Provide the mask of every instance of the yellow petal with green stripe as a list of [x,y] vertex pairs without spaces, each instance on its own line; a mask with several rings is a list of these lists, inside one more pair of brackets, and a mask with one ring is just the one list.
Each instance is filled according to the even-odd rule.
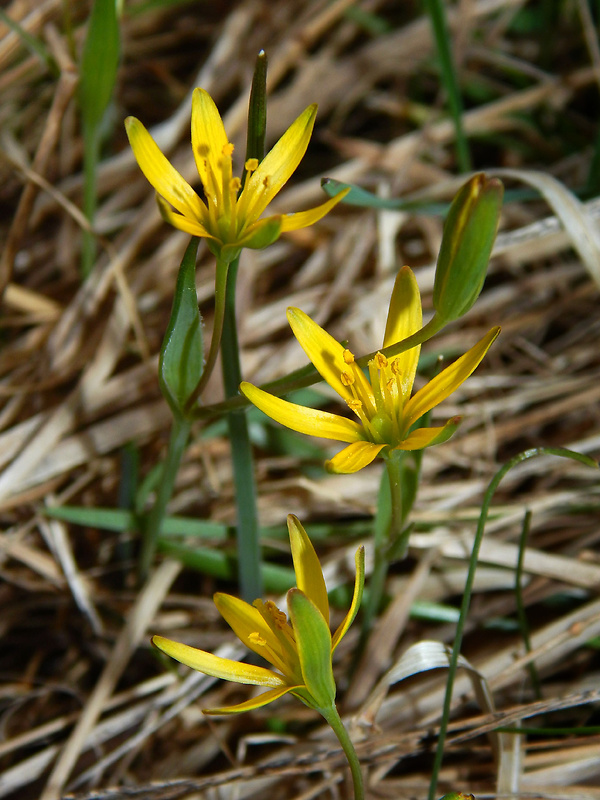
[[161,636],[153,636],[151,642],[160,650],[181,663],[203,673],[211,676],[244,684],[280,687],[287,684],[283,677],[268,669],[219,657],[199,649],[167,639]]
[[278,699],[287,693],[302,687],[290,685],[279,689],[272,689],[260,694],[255,697],[236,705],[210,709],[203,709],[203,714],[210,716],[215,715],[230,715],[258,709]]
[[178,229],[191,235],[211,239],[215,239],[200,222],[193,218],[181,214],[173,210],[171,206],[157,193],[156,198],[160,213],[163,220]]
[[298,405],[274,396],[247,382],[241,382],[240,390],[250,402],[270,417],[284,425],[301,433],[344,442],[357,442],[364,436],[362,426],[353,421],[331,413]]
[[357,549],[355,556],[355,564],[356,570],[354,591],[351,606],[343,621],[341,622],[332,638],[332,652],[334,651],[352,623],[359,609],[362,599],[365,577],[365,550],[363,545]]
[[326,202],[309,210],[287,214],[283,215],[281,230],[283,232],[295,230],[307,227],[317,222],[333,209],[349,192],[350,188],[344,190]]
[[203,215],[201,199],[162,153],[142,123],[134,117],[128,117],[125,121],[125,126],[129,141],[139,166],[147,179],[157,192],[182,214],[193,218],[199,221]]
[[411,432],[396,448],[405,451],[411,451],[423,449],[435,445],[440,444],[450,439],[458,427],[462,419],[459,415],[450,419],[444,426],[419,428]]
[[372,389],[368,381],[360,369],[350,370],[350,366],[345,359],[344,354],[348,357],[348,353],[344,347],[304,312],[297,308],[289,307],[287,311],[287,318],[293,332],[299,343],[320,374],[341,397],[347,401],[352,399],[353,395],[350,389],[342,380],[342,374],[351,372],[355,380],[355,388],[361,398],[365,396],[368,403],[374,404]]
[[228,143],[227,137],[220,114],[212,98],[204,89],[196,88],[193,93],[192,100],[191,133],[193,154],[198,172],[207,195],[215,199],[219,198],[221,194],[221,180],[222,170],[219,162],[223,155],[223,150]]
[[405,424],[408,428],[428,411],[440,403],[456,390],[472,373],[479,364],[500,332],[500,328],[496,327],[490,330],[475,346],[436,376],[410,399],[404,409]]
[[319,560],[312,544],[302,525],[296,516],[289,514],[287,519],[294,569],[296,576],[297,586],[305,595],[309,597],[321,613],[325,620],[329,625],[329,605],[326,586]]
[[[422,328],[422,307],[419,289],[413,272],[408,266],[404,266],[397,274],[390,302],[384,339],[384,348],[407,338]],[[410,396],[414,382],[420,353],[420,345],[401,353],[393,359],[396,363],[401,375],[402,394],[405,401]]]
[[[256,608],[237,597],[223,593],[216,593],[213,598],[219,612],[240,640],[249,648],[267,660],[282,671],[286,672],[285,658],[279,641]],[[265,644],[260,644],[261,640]]]
[[350,444],[331,459],[325,464],[327,470],[334,473],[348,474],[356,472],[368,465],[376,458],[383,448],[388,446],[385,444],[376,444],[364,441],[361,441]]
[[246,181],[238,203],[239,215],[250,219],[257,219],[291,176],[298,166],[306,151],[311,137],[318,106],[312,104],[295,120],[261,162],[259,166]]

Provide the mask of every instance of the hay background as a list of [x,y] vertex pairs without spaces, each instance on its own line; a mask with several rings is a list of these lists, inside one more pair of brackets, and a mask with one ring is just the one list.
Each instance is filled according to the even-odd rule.
[[[170,418],[156,381],[157,354],[169,314],[176,271],[188,237],[165,227],[127,144],[121,120],[131,113],[153,128],[162,148],[191,181],[195,176],[189,141],[190,91],[199,84],[214,95],[237,153],[243,152],[247,99],[255,55],[264,46],[269,55],[269,142],[273,142],[309,102],[320,104],[315,134],[302,166],[272,207],[292,211],[321,201],[321,176],[351,181],[385,194],[448,200],[457,188],[452,126],[445,117],[428,21],[416,3],[289,0],[178,4],[134,14],[141,3],[128,3],[122,23],[122,60],[99,174],[98,263],[83,287],[79,275],[82,146],[75,103],[76,79],[60,0],[13,0],[5,10],[51,50],[63,70],[58,79],[4,26],[0,42],[0,203],[5,287],[0,358],[0,515],[1,686],[0,797],[239,798],[349,797],[340,750],[309,711],[292,701],[238,718],[208,722],[199,709],[240,699],[245,691],[181,670],[167,671],[148,646],[153,631],[224,653],[238,652],[210,599],[215,588],[236,589],[165,559],[141,593],[133,582],[136,537],[65,524],[44,516],[45,505],[117,506],[130,441],[139,449],[142,477],[164,455]],[[441,409],[441,416],[466,415],[459,436],[426,454],[409,564],[392,572],[384,644],[361,677],[362,705],[344,681],[357,632],[348,635],[337,662],[342,710],[353,713],[353,730],[369,779],[369,797],[424,797],[443,690],[443,675],[401,683],[374,695],[368,692],[411,643],[427,638],[451,643],[454,626],[406,619],[411,597],[457,605],[483,490],[502,462],[528,446],[565,445],[597,457],[600,447],[598,286],[570,239],[542,199],[506,204],[500,239],[483,294],[471,312],[425,348],[452,356],[473,343],[494,323],[503,333],[478,371]],[[598,724],[600,624],[597,473],[570,462],[546,458],[526,463],[507,477],[493,501],[464,652],[486,677],[500,711],[513,724],[524,718],[537,725]],[[597,41],[585,3],[524,3],[519,0],[466,0],[450,8],[453,41],[468,99],[465,120],[477,169],[537,169],[576,189],[586,182],[593,158],[600,76]],[[440,217],[342,208],[312,228],[287,235],[265,252],[245,252],[239,276],[239,326],[245,377],[259,383],[305,364],[285,321],[285,306],[298,305],[360,354],[379,346],[394,272],[404,262],[414,267],[428,309],[441,230]],[[600,798],[600,735],[517,741],[511,775],[497,775],[484,727],[498,721],[477,709],[469,684],[461,679],[440,787],[490,796],[509,780],[526,797]],[[261,523],[278,525],[292,511],[308,523],[364,520],[374,512],[380,465],[353,476],[326,476],[314,454],[308,468],[293,455],[263,447],[257,449]],[[232,523],[234,516],[228,443],[219,436],[201,440],[199,427],[178,479],[171,512]],[[484,621],[515,614],[514,574],[524,510],[534,512],[525,565],[525,597],[543,693],[536,706],[521,642],[516,633],[483,627]],[[332,585],[347,583],[358,536],[337,534],[319,545]],[[209,333],[212,313],[213,258],[200,246],[197,294]],[[89,3],[68,2],[76,49],[83,41]],[[345,13],[351,6],[380,16],[388,30],[371,34]],[[288,733],[266,732],[271,717],[285,721]],[[206,403],[223,398],[217,378],[209,386]],[[583,222],[597,227],[598,205],[591,202]]]

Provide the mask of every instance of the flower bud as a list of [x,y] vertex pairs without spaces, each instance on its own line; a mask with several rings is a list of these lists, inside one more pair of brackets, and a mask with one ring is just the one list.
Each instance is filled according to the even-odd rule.
[[437,315],[441,321],[446,322],[459,318],[471,308],[481,291],[485,278],[488,263],[498,227],[504,187],[499,179],[489,179],[482,173],[477,173],[458,192],[451,205],[444,227],[442,241],[437,262],[433,296],[433,304]]

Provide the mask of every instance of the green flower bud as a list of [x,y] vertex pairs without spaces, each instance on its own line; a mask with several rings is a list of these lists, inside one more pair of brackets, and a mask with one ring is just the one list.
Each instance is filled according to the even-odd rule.
[[444,323],[459,318],[471,308],[481,291],[485,278],[488,263],[498,227],[504,187],[499,179],[489,179],[482,173],[477,173],[458,192],[452,203],[444,226],[443,237],[437,262],[433,296],[433,304],[437,315]]

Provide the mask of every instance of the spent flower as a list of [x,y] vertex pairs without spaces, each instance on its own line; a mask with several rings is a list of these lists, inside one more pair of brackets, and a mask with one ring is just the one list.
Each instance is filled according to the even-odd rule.
[[[390,358],[378,351],[368,363],[368,378],[359,366],[353,354],[298,308],[288,308],[287,317],[294,334],[307,355],[323,378],[345,401],[358,420],[295,404],[272,395],[244,381],[239,389],[255,406],[280,423],[299,432],[347,443],[347,447],[326,463],[331,472],[353,473],[368,465],[379,455],[386,457],[394,450],[419,450],[448,440],[460,423],[461,417],[453,417],[440,427],[414,427],[420,418],[444,400],[466,380],[480,363],[499,332],[499,327],[493,328],[471,349],[411,396],[421,347],[413,347]],[[412,269],[404,266],[398,273],[391,298],[383,345],[384,349],[402,341],[422,328],[422,310],[419,290]]]
[[127,117],[125,124],[130,143],[140,168],[157,193],[159,208],[164,219],[175,227],[194,236],[205,238],[212,253],[227,263],[235,259],[243,248],[261,249],[274,242],[282,233],[310,226],[328,213],[348,192],[342,192],[321,205],[306,211],[260,217],[296,169],[305,154],[313,129],[317,108],[313,103],[292,124],[260,163],[255,157],[245,161],[245,181],[233,176],[233,145],[228,140],[220,114],[210,95],[199,87],[192,93],[191,135],[193,154],[204,192],[205,200],[200,197],[163,154],[142,123],[134,117]]

